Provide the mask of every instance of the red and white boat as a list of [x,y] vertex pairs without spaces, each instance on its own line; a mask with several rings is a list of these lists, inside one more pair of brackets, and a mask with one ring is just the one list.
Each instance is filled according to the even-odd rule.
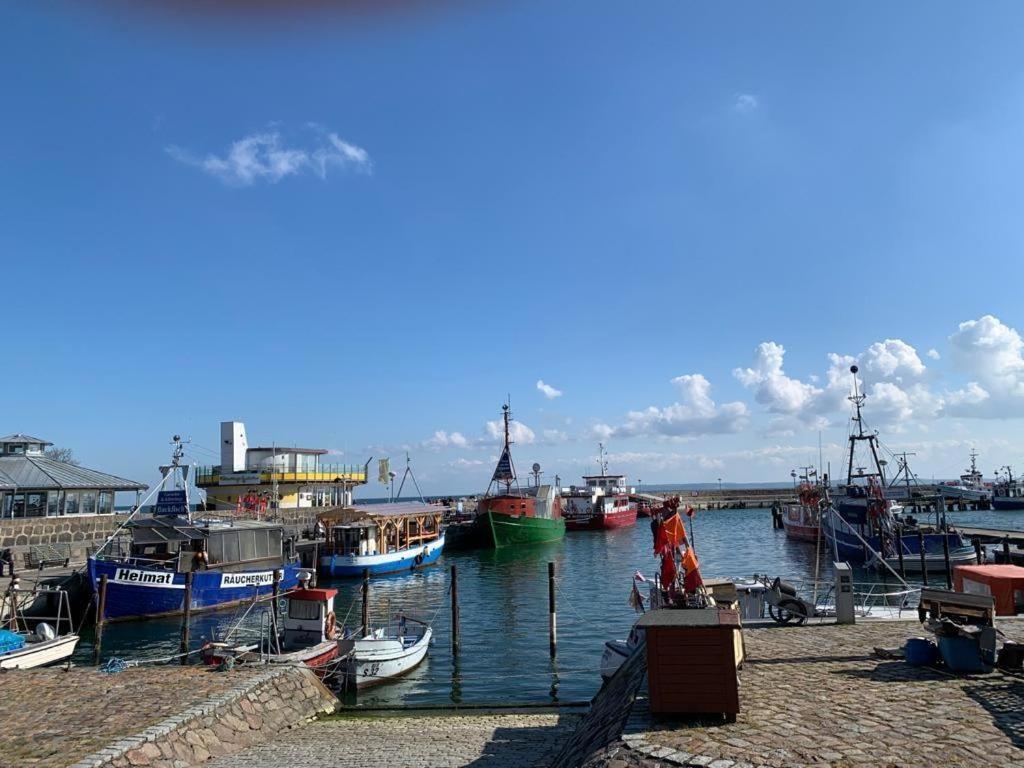
[[202,658],[206,664],[217,665],[230,658],[237,663],[266,663],[270,664],[303,663],[322,676],[340,655],[339,639],[334,608],[335,589],[301,588],[287,593],[287,610],[281,621],[282,630],[279,634],[272,631],[276,621],[272,619],[270,608],[260,626],[264,628],[257,643],[241,644],[224,641],[207,643],[202,650]]
[[801,475],[801,483],[797,490],[797,503],[782,505],[782,524],[787,536],[796,540],[815,542],[820,540],[820,532],[822,511],[827,508],[829,502],[826,489],[820,484],[811,480],[815,475],[813,470],[805,469],[805,474]]
[[634,524],[637,518],[637,506],[630,498],[630,490],[626,484],[626,475],[607,475],[607,464],[604,458],[603,443],[600,447],[600,475],[583,475],[584,487],[573,486],[562,492],[564,518],[567,531],[614,529]]

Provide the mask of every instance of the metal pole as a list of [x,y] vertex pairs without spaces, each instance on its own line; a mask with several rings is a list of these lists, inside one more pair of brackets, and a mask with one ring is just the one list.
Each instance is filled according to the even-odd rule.
[[901,530],[898,527],[895,532],[896,548],[897,548],[899,573],[900,577],[905,577],[905,569]]
[[369,592],[369,569],[363,569],[362,596],[362,613],[361,617],[362,625],[362,637],[366,637],[369,633],[369,606],[368,602]]
[[1003,547],[1003,562],[1006,564],[1012,564],[1010,552],[1010,544],[1009,537],[1005,536],[1002,543]]
[[947,589],[952,589],[952,575],[948,537],[947,533],[943,532],[942,536],[944,561],[947,587]]
[[920,530],[918,531],[919,551],[922,574],[922,581],[924,586],[927,587],[928,583],[927,564],[926,559],[924,533]]
[[108,576],[104,574],[100,576],[99,585],[99,591],[96,611],[95,630],[95,637],[93,659],[95,665],[99,664],[102,646],[102,637],[105,619],[105,608],[108,580]]
[[557,645],[557,626],[556,609],[555,586],[555,568],[553,562],[548,562],[548,569],[549,591],[549,638],[550,654],[553,659],[556,655]]
[[279,606],[280,586],[282,571],[275,569],[273,573],[272,596],[272,615],[273,625],[272,640],[277,652],[280,653],[279,613]]
[[192,598],[193,574],[194,572],[190,571],[185,574],[185,584],[183,604],[183,615],[181,629],[180,654],[183,654],[181,658],[181,665],[187,664],[187,653],[189,652],[190,640],[190,625]]
[[453,655],[458,655],[460,646],[460,620],[458,598],[458,587],[457,566],[453,564],[451,567],[451,617],[452,649]]

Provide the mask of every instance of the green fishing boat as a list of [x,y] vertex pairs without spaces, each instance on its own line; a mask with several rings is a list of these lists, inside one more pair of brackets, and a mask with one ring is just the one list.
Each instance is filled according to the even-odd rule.
[[[516,481],[515,467],[511,459],[509,425],[511,415],[509,405],[503,405],[504,430],[504,447],[486,494],[479,502],[477,523],[481,526],[495,548],[511,547],[557,541],[565,536],[565,522],[561,514],[561,499],[555,486],[538,484],[526,489],[512,488]],[[493,487],[500,489],[498,493],[490,493]]]

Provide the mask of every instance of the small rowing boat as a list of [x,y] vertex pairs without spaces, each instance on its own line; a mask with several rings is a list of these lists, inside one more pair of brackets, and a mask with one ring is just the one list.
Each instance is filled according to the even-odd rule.
[[363,637],[343,639],[339,644],[344,661],[345,683],[348,688],[358,690],[384,683],[408,673],[420,664],[426,656],[433,633],[429,625],[399,615],[395,631],[390,627],[373,629]]

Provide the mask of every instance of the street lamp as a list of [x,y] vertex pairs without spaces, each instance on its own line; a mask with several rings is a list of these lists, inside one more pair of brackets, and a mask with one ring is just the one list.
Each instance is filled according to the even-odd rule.
[[642,495],[642,480],[638,478],[638,493]]
[[795,469],[791,471],[791,476],[793,480],[793,484],[794,490],[797,486],[796,479],[797,478],[797,474]]
[[719,488],[719,492],[723,491],[722,490],[722,478],[719,477],[718,480]]

